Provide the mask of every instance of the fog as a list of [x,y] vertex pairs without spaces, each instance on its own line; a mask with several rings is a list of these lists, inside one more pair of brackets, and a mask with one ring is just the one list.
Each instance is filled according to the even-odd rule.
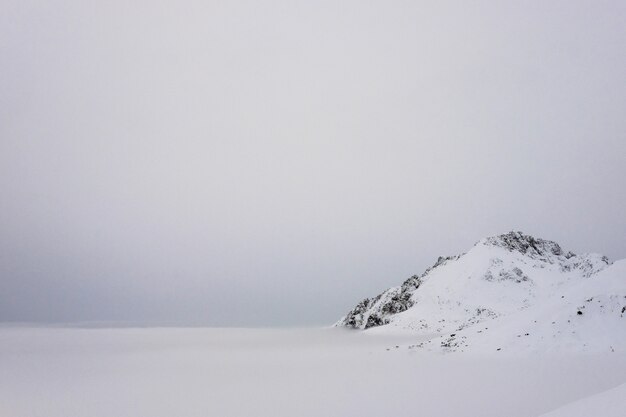
[[[524,355],[439,355],[409,348],[407,344],[420,340],[420,336],[405,337],[380,336],[337,329],[210,329],[202,328],[82,329],[8,328],[0,325],[0,413],[13,417],[45,416],[50,417],[84,416],[103,417],[169,416],[287,417],[415,415],[417,409],[423,415],[446,417],[501,417],[535,417],[566,404],[564,416],[623,416],[625,360],[623,355],[610,353],[578,355],[569,353]],[[581,398],[582,403],[568,404]]]
[[0,19],[0,321],[156,323],[225,326],[329,325],[361,299],[424,270],[440,256],[460,253],[485,236],[516,230],[550,239],[575,252],[601,252],[613,259],[626,258],[626,82],[626,4],[622,1],[485,2],[343,1],[111,1],[103,2],[2,0]]

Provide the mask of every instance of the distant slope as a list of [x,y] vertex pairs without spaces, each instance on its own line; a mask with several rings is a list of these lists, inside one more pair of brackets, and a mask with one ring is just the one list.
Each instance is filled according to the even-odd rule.
[[392,288],[373,298],[364,300],[335,324],[374,332],[405,331],[423,334],[438,334],[442,336],[420,346],[428,349],[467,350],[541,349],[610,350],[626,350],[626,260],[612,265],[606,257],[596,254],[577,255],[563,251],[557,243],[514,232],[481,240],[465,254],[451,257],[442,257],[421,275],[409,278],[401,286]]

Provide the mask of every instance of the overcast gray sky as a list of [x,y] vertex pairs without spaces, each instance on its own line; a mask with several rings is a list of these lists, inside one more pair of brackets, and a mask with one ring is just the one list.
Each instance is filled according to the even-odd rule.
[[555,240],[574,252],[601,252],[614,259],[626,257],[626,2],[622,1],[172,1],[46,1],[0,0],[0,321],[119,321],[230,325],[330,324],[359,300],[423,271],[440,255],[461,253],[481,238],[513,229]]

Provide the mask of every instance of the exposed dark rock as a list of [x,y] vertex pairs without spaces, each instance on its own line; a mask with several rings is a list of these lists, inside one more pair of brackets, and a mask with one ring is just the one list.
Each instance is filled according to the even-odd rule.
[[524,281],[529,281],[529,278],[523,272],[520,268],[515,267],[508,271],[504,270],[499,272],[499,281],[503,281],[510,280],[520,283]]
[[371,314],[367,319],[367,321],[365,325],[365,329],[382,325],[387,324],[387,322],[376,314]]
[[380,296],[373,299],[367,298],[358,303],[356,307],[347,314],[342,324],[347,327],[351,327],[356,329],[364,327],[365,315],[367,312],[378,299]]
[[490,245],[502,247],[510,251],[517,251],[523,254],[533,257],[543,257],[549,254],[559,256],[564,255],[567,259],[576,256],[570,252],[564,254],[560,246],[555,242],[537,238],[518,232],[511,231],[511,232],[497,236],[487,238],[486,241]]

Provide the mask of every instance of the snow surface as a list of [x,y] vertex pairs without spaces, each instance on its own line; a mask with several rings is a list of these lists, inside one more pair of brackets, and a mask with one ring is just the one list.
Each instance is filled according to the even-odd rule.
[[551,412],[542,415],[541,417],[588,417],[592,416],[605,417],[623,417],[626,413],[626,383],[615,388],[580,400],[559,408]]
[[[379,334],[338,329],[292,329],[278,330],[256,329],[156,328],[100,329],[0,327],[0,417],[134,417],[257,416],[262,417],[323,416],[330,417],[408,415],[447,417],[524,417],[539,416],[583,398],[598,398],[604,407],[604,397],[589,397],[626,383],[626,354],[618,352],[592,353],[466,353],[450,354],[409,348],[425,340],[424,336]],[[625,397],[618,392],[605,401],[625,405]],[[585,415],[601,416],[594,412]]]
[[402,332],[409,334],[439,336],[424,343],[415,344],[414,348],[432,350],[489,352],[519,351],[626,352],[626,260],[610,263],[607,258],[597,254],[576,255],[562,250],[555,242],[534,238],[518,232],[483,239],[463,255],[439,259],[436,264],[420,276],[411,277],[402,286],[391,288],[375,298],[364,300],[336,325],[366,329],[366,333],[387,334]]

